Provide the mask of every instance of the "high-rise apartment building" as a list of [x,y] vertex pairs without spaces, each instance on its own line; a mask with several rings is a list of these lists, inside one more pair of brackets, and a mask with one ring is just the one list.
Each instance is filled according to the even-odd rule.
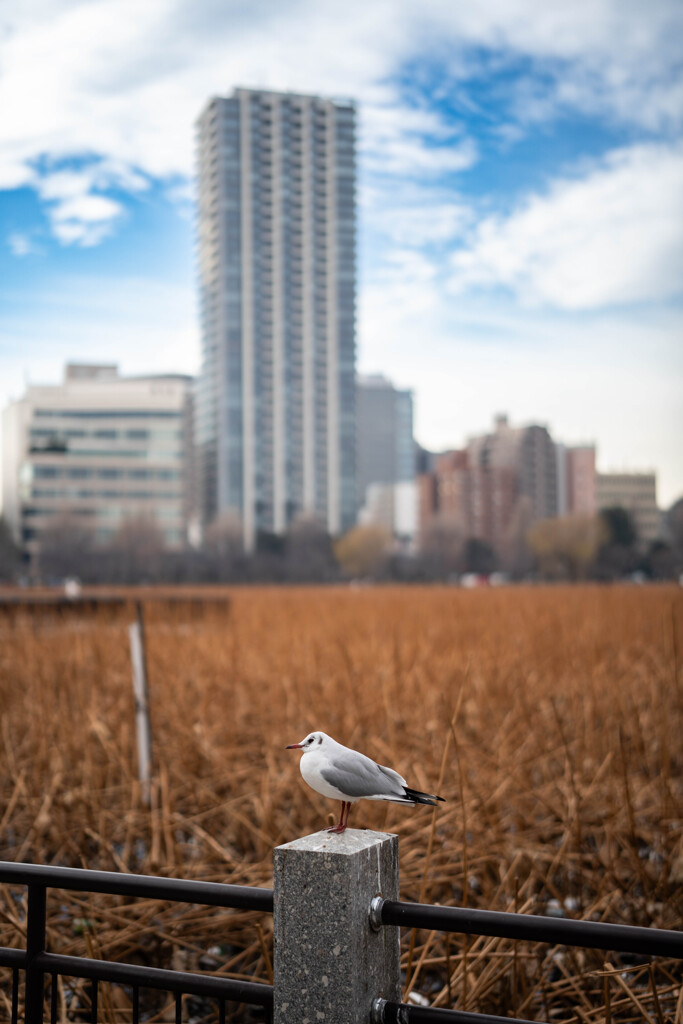
[[238,88],[229,98],[212,98],[198,120],[199,213],[198,247],[203,353],[196,422],[203,522],[230,510],[241,516],[246,548],[253,548],[259,531],[282,533],[299,515],[314,515],[335,535],[354,524],[356,513],[355,412],[355,112],[353,102]]
[[561,443],[556,443],[558,516],[592,517],[596,511],[596,453],[594,445],[567,446]]
[[437,458],[432,473],[419,481],[420,528],[423,538],[436,517],[450,523],[465,535],[486,541],[501,554],[509,550],[525,527],[533,521],[556,516],[558,511],[556,450],[547,428],[538,425],[516,428],[511,427],[506,416],[497,416],[493,432],[471,439],[464,450],[447,453]]
[[155,520],[169,548],[179,548],[185,543],[193,498],[188,480],[193,467],[190,434],[193,378],[176,375],[137,377],[120,377],[115,365],[68,364],[61,385],[30,386],[22,398],[9,404],[3,415],[3,512],[17,541],[32,556],[39,552],[41,533],[55,516],[67,514],[90,528],[95,543],[108,543],[127,519],[148,518]]
[[505,414],[496,416],[493,433],[470,439],[467,448],[470,464],[485,470],[505,469],[514,471],[517,478],[517,494],[528,501],[533,519],[551,518],[557,515],[557,460],[555,446],[546,427],[537,425],[516,428],[511,426]]

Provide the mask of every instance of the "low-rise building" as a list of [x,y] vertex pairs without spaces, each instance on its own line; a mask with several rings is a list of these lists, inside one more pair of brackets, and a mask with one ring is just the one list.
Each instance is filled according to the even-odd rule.
[[183,546],[192,514],[193,493],[189,485],[192,469],[191,407],[193,378],[179,375],[121,377],[115,365],[68,364],[61,385],[30,386],[23,397],[9,404],[3,415],[3,513],[17,542],[32,556],[39,552],[41,532],[56,515],[68,515],[89,526],[96,544],[110,541],[125,520],[146,517],[155,520],[169,548]]
[[598,510],[610,508],[622,508],[631,515],[637,535],[637,540],[645,547],[660,536],[660,515],[656,498],[656,474],[652,472],[616,472],[614,473],[599,473],[596,477],[596,502]]

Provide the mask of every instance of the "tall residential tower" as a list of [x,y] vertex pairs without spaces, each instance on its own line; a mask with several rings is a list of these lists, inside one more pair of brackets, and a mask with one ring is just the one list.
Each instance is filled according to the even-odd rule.
[[347,529],[355,521],[355,108],[352,102],[237,88],[231,97],[211,99],[198,121],[199,185],[198,246],[203,357],[197,404],[197,433],[203,523],[229,511],[241,516],[246,548],[254,547],[259,530],[281,534],[298,515],[315,515],[333,535]]

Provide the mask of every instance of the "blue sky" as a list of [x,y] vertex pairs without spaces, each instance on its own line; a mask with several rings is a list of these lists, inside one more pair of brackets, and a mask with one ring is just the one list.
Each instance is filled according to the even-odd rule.
[[415,391],[417,439],[433,449],[455,446],[488,427],[496,411],[507,411],[514,422],[544,422],[565,442],[596,441],[600,469],[657,468],[660,505],[666,506],[683,494],[683,8],[676,0],[480,0],[475,4],[390,0],[237,4],[227,0],[21,0],[0,11],[0,404],[20,394],[26,382],[56,382],[67,359],[118,361],[123,372],[198,370],[200,349],[195,296],[193,221],[194,121],[208,98],[242,85],[355,97],[359,106],[359,368],[384,374]]

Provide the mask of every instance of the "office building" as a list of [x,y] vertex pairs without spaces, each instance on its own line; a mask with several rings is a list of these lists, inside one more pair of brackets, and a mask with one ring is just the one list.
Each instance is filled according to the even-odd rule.
[[596,479],[596,502],[598,510],[610,508],[622,508],[631,515],[636,532],[638,542],[644,547],[659,537],[660,531],[660,514],[657,506],[656,493],[656,476],[654,472],[618,472],[614,473],[598,473]]
[[109,543],[125,520],[147,517],[156,522],[168,547],[181,547],[185,542],[188,522],[192,515],[192,495],[186,484],[192,467],[190,427],[193,378],[178,376],[120,377],[116,365],[66,365],[63,383],[52,386],[30,386],[22,398],[9,404],[3,415],[3,512],[15,538],[32,557],[39,551],[41,533],[54,516],[67,514],[88,525],[96,543]]
[[198,121],[198,251],[203,353],[197,404],[196,433],[201,490],[201,512],[204,525],[228,510],[241,516],[246,549],[253,549],[260,531],[282,534],[299,515],[315,516],[335,535],[354,525],[356,515],[355,362],[355,108],[352,102],[237,88],[230,97],[211,99]]
[[358,502],[365,505],[368,486],[375,484],[392,484],[413,481],[415,477],[415,445],[413,437],[413,396],[410,390],[397,389],[382,375],[358,376],[356,396],[357,418],[357,458]]

